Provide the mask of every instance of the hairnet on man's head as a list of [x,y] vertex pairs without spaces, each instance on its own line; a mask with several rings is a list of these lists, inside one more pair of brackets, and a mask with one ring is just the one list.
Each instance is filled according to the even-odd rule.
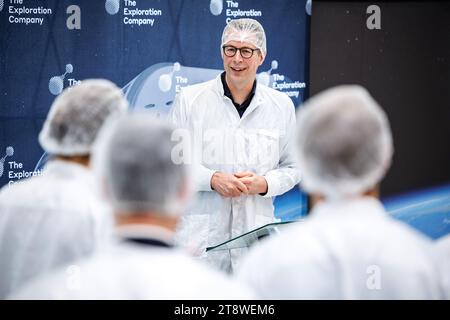
[[382,179],[390,165],[393,152],[393,147],[390,127],[386,115],[382,109],[364,88],[356,85],[352,86],[341,86],[330,89],[312,98],[303,106],[298,115],[298,143],[299,161],[303,174],[302,186],[307,192],[322,195],[329,198],[338,198],[360,194],[376,186]]
[[[265,32],[261,24],[257,20],[246,18],[231,20],[225,27],[223,31],[221,43],[221,47],[230,41],[234,41],[245,42],[252,44],[261,51],[261,52],[265,58],[267,52],[266,43],[266,37]],[[222,55],[223,53],[221,49]]]
[[186,170],[184,164],[177,164],[172,161],[172,150],[176,144],[171,139],[173,128],[167,124],[147,114],[137,113],[109,121],[101,132],[94,153],[94,168],[97,173],[104,181],[106,188],[106,193],[117,213],[127,214],[139,212],[152,211],[168,214],[179,214],[180,194],[186,183]]
[[125,113],[128,105],[119,88],[110,81],[102,79],[91,79],[82,81],[80,85],[75,86],[65,89],[54,101],[39,136],[39,141],[44,150],[51,154],[70,156],[75,155],[86,155],[90,154],[92,145],[99,130],[107,118],[113,114],[118,114]]

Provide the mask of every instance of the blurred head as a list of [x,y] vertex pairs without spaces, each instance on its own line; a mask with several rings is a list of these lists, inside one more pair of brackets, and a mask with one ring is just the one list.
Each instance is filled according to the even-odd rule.
[[65,89],[55,100],[52,105],[43,127],[39,135],[39,141],[43,149],[50,154],[65,156],[82,156],[90,154],[92,145],[100,128],[108,117],[114,114],[122,114],[126,112],[128,105],[119,88],[110,81],[101,79],[94,79],[90,80],[85,80],[79,85]]
[[231,20],[224,29],[222,37],[221,51],[228,84],[238,88],[252,85],[256,77],[257,68],[263,63],[266,53],[266,39],[264,30],[260,23],[253,19],[239,19],[235,20]]
[[110,121],[100,133],[94,154],[94,169],[103,181],[107,197],[114,207],[116,214],[127,215],[153,213],[171,216],[179,215],[182,211],[187,195],[187,172],[184,164],[176,164],[172,161],[171,157],[175,142],[171,141],[173,129],[167,124],[145,114],[132,114]]
[[355,86],[340,86],[325,91],[310,99],[301,109],[298,114],[298,131],[297,142],[299,157],[299,163],[303,174],[302,187],[309,193],[323,196],[327,198],[341,198],[363,194],[376,186],[384,176],[390,165],[393,152],[393,146],[391,133],[387,117],[382,109],[363,87]]

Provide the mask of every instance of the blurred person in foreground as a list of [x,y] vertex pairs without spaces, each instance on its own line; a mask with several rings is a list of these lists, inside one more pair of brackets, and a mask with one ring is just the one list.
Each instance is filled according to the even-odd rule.
[[326,91],[309,100],[299,112],[297,140],[299,163],[303,173],[302,187],[311,195],[321,200],[315,205],[304,223],[293,226],[284,233],[271,239],[252,250],[238,272],[237,277],[251,286],[261,298],[278,299],[425,299],[442,298],[431,246],[431,241],[408,226],[391,218],[378,199],[378,186],[390,166],[393,152],[392,136],[387,117],[381,108],[363,87],[357,86],[340,86]]
[[448,300],[450,299],[450,234],[436,240],[434,247],[436,254],[438,257],[438,265],[440,273],[441,279],[441,283],[443,288],[444,294],[444,298]]
[[33,177],[2,189],[0,195],[0,298],[3,298],[31,279],[64,264],[91,253],[107,238],[112,226],[112,216],[107,207],[103,205],[95,191],[93,176],[89,167],[90,163],[91,149],[93,142],[106,119],[114,115],[125,113],[128,105],[119,88],[108,80],[93,79],[83,81],[80,85],[68,88],[57,97],[53,103],[39,136],[40,145],[51,156],[44,168],[42,175]]
[[133,114],[109,123],[100,135],[94,159],[94,167],[102,184],[105,197],[113,207],[116,223],[114,242],[94,256],[62,269],[54,275],[42,278],[29,285],[11,298],[24,299],[212,299],[250,299],[253,295],[244,287],[235,283],[228,277],[203,265],[176,248],[173,243],[174,231],[186,202],[189,198],[189,172],[184,164],[180,164],[172,158],[172,151],[176,144],[171,139],[173,131],[170,126],[146,115]]

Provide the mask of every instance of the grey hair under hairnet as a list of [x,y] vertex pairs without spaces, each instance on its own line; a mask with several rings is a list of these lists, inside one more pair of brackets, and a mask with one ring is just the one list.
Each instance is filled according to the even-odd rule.
[[70,156],[75,155],[86,155],[90,154],[92,145],[99,130],[107,118],[113,114],[121,114],[126,112],[128,104],[119,88],[110,81],[102,79],[92,79],[82,81],[80,85],[75,86],[65,89],[55,100],[52,105],[43,127],[39,135],[39,141],[44,150],[49,153],[53,154]]
[[377,103],[363,87],[355,86],[341,86],[327,90],[310,99],[298,113],[298,142],[299,164],[302,168],[303,176],[302,185],[307,192],[324,195],[328,198],[340,198],[360,194],[375,186],[382,179],[390,165],[393,152],[393,147],[390,127],[386,115]]
[[129,214],[138,212],[153,211],[171,215],[180,214],[180,191],[185,187],[187,170],[183,164],[176,164],[172,161],[171,157],[175,142],[171,141],[173,127],[147,114],[138,113],[111,120],[101,131],[94,153],[94,169],[98,176],[104,180],[107,196],[115,209],[116,213]]
[[[230,41],[234,41],[247,42],[253,44],[256,48],[260,49],[264,57],[266,56],[267,52],[266,41],[266,37],[265,32],[261,24],[257,20],[246,18],[231,20],[225,27],[223,31],[221,43],[221,47],[225,44]],[[223,52],[221,48],[222,56]]]

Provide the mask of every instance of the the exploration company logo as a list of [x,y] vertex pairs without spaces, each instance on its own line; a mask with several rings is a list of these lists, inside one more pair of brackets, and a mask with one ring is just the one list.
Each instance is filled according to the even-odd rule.
[[[246,18],[253,18],[262,16],[262,11],[254,9],[249,9],[241,10],[239,5],[239,1],[225,0],[210,0],[209,9],[212,15],[217,16],[221,15],[225,6],[226,7],[225,14],[227,18],[226,20],[227,24],[231,19]],[[311,15],[312,0],[307,0],[305,6],[305,10],[308,15]]]
[[42,175],[42,170],[30,171],[25,171],[23,162],[17,161],[13,159],[15,158],[9,159],[6,158],[11,158],[14,155],[15,151],[13,146],[8,146],[5,150],[4,156],[0,160],[0,177],[4,176],[9,180],[8,185],[10,186],[16,183],[20,182],[20,180],[31,177]]
[[14,148],[12,146],[8,146],[6,149],[5,154],[0,160],[0,177],[2,177],[4,172],[4,164],[7,157],[11,157],[14,153]]
[[158,82],[158,86],[161,92],[167,92],[171,90],[173,81],[172,80],[174,76],[175,73],[180,71],[181,66],[180,63],[176,62],[175,64],[174,62],[173,68],[171,72],[162,74],[159,78]]
[[272,72],[278,69],[278,60],[272,60],[271,64],[271,68],[267,71],[260,72],[257,76],[258,82],[264,85],[285,93],[290,97],[298,99],[300,98],[300,91],[306,88],[306,84],[305,82],[289,80],[286,76],[282,74],[274,73]]
[[36,1],[18,0],[5,0],[0,0],[0,11],[2,11],[6,4],[8,8],[5,11],[9,13],[8,21],[10,24],[25,25],[38,25],[43,26],[45,21],[47,17],[53,15],[52,9],[40,5],[36,6]]
[[[50,78],[48,86],[49,88],[50,93],[54,95],[58,95],[63,91],[64,87],[64,80],[67,74],[69,74],[73,72],[73,65],[71,64],[67,64],[65,68],[65,73],[59,76],[54,76]],[[69,80],[68,78],[69,86],[80,84],[81,81],[71,78]]]
[[[123,0],[123,6],[122,15],[123,17],[122,22],[124,25],[135,26],[147,26],[152,27],[156,25],[159,18],[163,16],[163,11],[160,9],[146,7],[140,8],[138,0]],[[119,0],[105,0],[105,8],[106,12],[110,15],[114,15],[118,14],[121,9],[121,5]]]
[[233,19],[244,18],[254,18],[262,16],[262,11],[254,9],[253,8],[249,9],[242,10],[239,5],[239,1],[225,0],[211,0],[210,3],[209,8],[212,15],[217,16],[221,15],[223,11],[224,3],[226,8],[225,13],[226,19],[226,23]]

